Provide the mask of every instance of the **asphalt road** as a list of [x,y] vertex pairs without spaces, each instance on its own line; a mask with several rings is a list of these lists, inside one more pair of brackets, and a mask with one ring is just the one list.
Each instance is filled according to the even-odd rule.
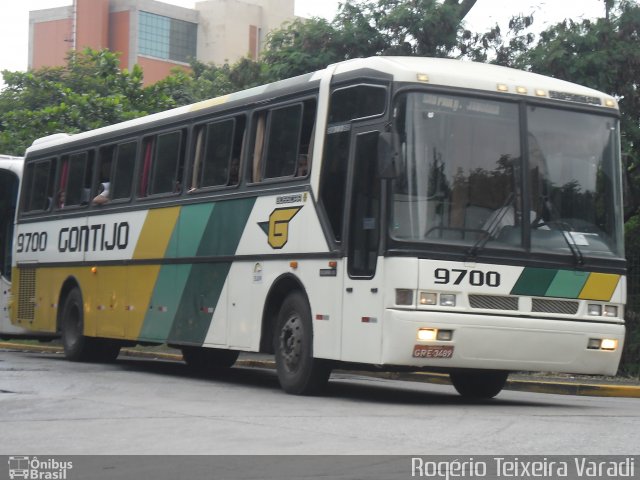
[[237,367],[217,377],[195,376],[180,362],[121,356],[114,365],[70,363],[57,354],[0,350],[0,455],[25,455],[40,453],[65,455],[86,454],[151,454],[164,455],[187,454],[286,454],[489,455],[610,454],[637,455],[640,451],[640,400],[632,398],[605,398],[504,391],[492,401],[470,402],[459,397],[451,386],[393,380],[340,373],[333,376],[326,394],[319,397],[295,397],[281,392],[273,370]]

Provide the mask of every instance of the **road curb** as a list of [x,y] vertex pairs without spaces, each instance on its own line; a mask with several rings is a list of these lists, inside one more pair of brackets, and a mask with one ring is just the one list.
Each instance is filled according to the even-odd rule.
[[[640,398],[640,385],[589,384],[589,383],[523,379],[510,378],[504,388],[510,390],[537,393],[584,396]],[[443,373],[419,372],[365,372],[358,371],[357,374],[381,378],[431,383],[442,385],[451,385],[448,375]],[[62,348],[57,346],[21,344],[9,342],[0,342],[0,348],[22,351],[48,353],[62,353]],[[182,355],[169,353],[142,351],[123,347],[121,353],[128,356],[144,358],[182,361]],[[257,359],[241,359],[237,360],[236,365],[244,367],[275,369],[275,362],[271,360]]]

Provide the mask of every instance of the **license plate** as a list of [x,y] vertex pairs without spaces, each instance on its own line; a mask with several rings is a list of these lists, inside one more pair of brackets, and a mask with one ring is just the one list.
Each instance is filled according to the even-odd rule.
[[453,356],[454,346],[421,345],[420,345],[415,345],[413,349],[413,357],[420,358],[445,359],[449,359]]

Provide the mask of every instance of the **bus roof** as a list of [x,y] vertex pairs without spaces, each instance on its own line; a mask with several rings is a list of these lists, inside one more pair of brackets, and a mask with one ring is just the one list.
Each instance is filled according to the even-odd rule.
[[18,174],[22,173],[22,169],[24,161],[23,157],[18,157],[0,154],[0,170],[7,170],[12,171]]
[[366,78],[368,72],[376,71],[400,82],[422,83],[435,86],[459,88],[492,92],[509,96],[544,98],[550,98],[555,100],[606,108],[617,112],[617,101],[612,97],[596,90],[565,81],[533,73],[495,65],[454,59],[417,57],[378,57],[352,59],[329,66],[323,70],[260,86],[223,96],[180,107],[74,135],[56,134],[36,140],[26,151],[35,152],[104,134],[123,132],[127,129],[145,126],[160,121],[188,115],[201,110],[214,108],[225,104],[247,101],[253,97],[260,97],[266,94],[273,95],[302,89],[329,74],[336,76],[343,74],[357,75],[358,71],[362,70]]

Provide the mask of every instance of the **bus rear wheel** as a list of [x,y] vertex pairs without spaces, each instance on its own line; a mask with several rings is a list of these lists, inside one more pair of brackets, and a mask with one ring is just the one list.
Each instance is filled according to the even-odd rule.
[[274,338],[274,348],[277,373],[280,385],[285,392],[297,395],[310,395],[320,392],[327,384],[331,371],[331,367],[328,361],[319,359],[313,357],[313,334],[310,307],[304,295],[299,292],[293,292],[286,297],[282,305],[278,316]]
[[214,370],[230,368],[235,362],[239,355],[239,351],[189,346],[181,347],[183,359],[188,366],[194,370],[203,373]]
[[453,385],[459,394],[465,398],[480,399],[489,399],[494,397],[499,394],[504,387],[508,377],[508,372],[504,371],[463,371],[459,372],[450,372],[450,378]]

